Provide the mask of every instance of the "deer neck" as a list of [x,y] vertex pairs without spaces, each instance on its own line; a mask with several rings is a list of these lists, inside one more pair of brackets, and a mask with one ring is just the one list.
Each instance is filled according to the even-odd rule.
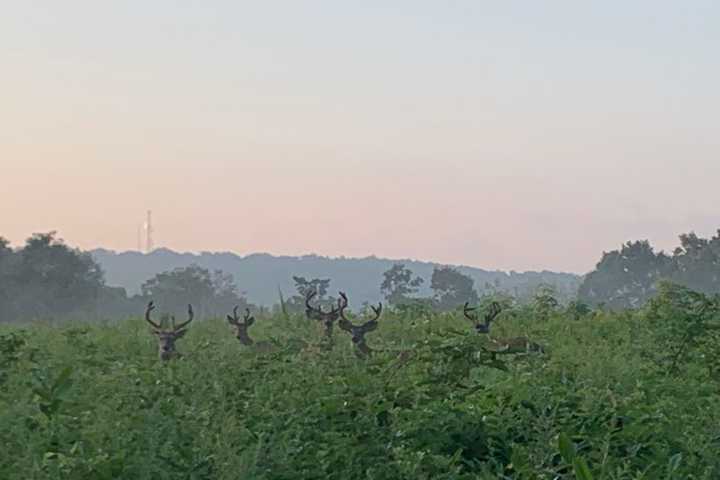
[[250,346],[254,344],[254,341],[250,338],[246,329],[238,329],[236,337],[243,345]]

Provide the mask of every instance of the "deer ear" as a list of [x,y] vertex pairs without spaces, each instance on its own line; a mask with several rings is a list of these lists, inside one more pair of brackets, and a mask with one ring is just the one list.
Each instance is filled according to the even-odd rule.
[[247,327],[248,326],[250,326],[255,323],[255,318],[253,317],[249,317],[246,322]]
[[188,330],[187,329],[183,329],[176,332],[175,333],[175,338],[180,338],[184,337]]
[[227,319],[230,324],[233,325],[235,324],[235,321],[233,317],[229,315],[227,315]]

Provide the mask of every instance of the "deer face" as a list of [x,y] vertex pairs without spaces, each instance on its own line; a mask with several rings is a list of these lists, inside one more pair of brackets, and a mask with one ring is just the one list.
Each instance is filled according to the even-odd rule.
[[310,302],[312,298],[316,296],[316,292],[311,292],[306,297],[305,303],[306,305],[306,315],[308,319],[319,321],[324,324],[326,337],[330,338],[332,336],[333,326],[340,316],[340,308],[332,307],[329,311],[325,312],[321,306],[317,307],[311,306]]
[[251,346],[254,342],[250,337],[248,333],[248,329],[255,321],[254,317],[250,315],[250,311],[247,308],[243,320],[240,319],[237,311],[239,307],[237,305],[233,310],[233,315],[228,315],[227,320],[230,325],[234,329],[236,338],[244,345]]
[[178,331],[155,331],[153,332],[158,341],[159,356],[161,360],[168,360],[173,357],[181,355],[176,350],[175,344],[176,340],[183,337],[187,333],[186,329]]
[[354,325],[345,315],[345,311],[348,305],[348,300],[346,295],[340,291],[339,310],[339,327],[346,332],[350,333],[352,341],[356,348],[356,353],[359,357],[363,358],[368,356],[372,353],[372,349],[367,345],[365,337],[366,334],[375,330],[378,326],[378,321],[382,312],[382,304],[380,303],[378,307],[370,306],[375,316],[361,325]]
[[489,307],[488,311],[485,312],[484,322],[480,322],[479,317],[473,313],[476,309],[468,306],[470,305],[466,302],[463,309],[464,316],[473,323],[476,333],[481,334],[489,334],[491,322],[500,314],[502,310],[500,305],[496,302],[492,302]]
[[172,317],[172,327],[169,329],[164,329],[159,325],[152,321],[151,314],[155,307],[152,300],[148,305],[145,316],[146,320],[153,328],[152,332],[156,336],[158,343],[159,358],[164,361],[181,355],[176,350],[175,343],[178,339],[183,337],[187,332],[186,326],[193,320],[194,314],[191,305],[188,305],[188,320],[179,325],[175,325],[174,317]]

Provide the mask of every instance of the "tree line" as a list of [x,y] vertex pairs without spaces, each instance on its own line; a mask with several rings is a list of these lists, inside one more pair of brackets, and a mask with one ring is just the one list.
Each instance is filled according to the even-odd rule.
[[648,240],[627,242],[620,249],[604,253],[593,271],[586,276],[578,292],[579,300],[594,306],[616,309],[637,308],[642,306],[657,295],[659,287],[664,281],[686,287],[694,291],[709,295],[720,293],[720,229],[717,234],[709,239],[700,237],[694,233],[680,234],[680,244],[670,255],[662,251],[656,252]]
[[[129,295],[124,288],[107,286],[102,269],[89,253],[67,246],[54,232],[33,234],[20,249],[12,249],[8,241],[0,236],[0,321],[81,319],[96,320],[119,318],[137,315],[151,299],[163,307],[163,311],[181,314],[190,302],[200,317],[223,316],[237,306],[244,309],[252,306],[231,275],[219,270],[211,271],[194,264],[159,273],[148,279],[142,285],[139,294]],[[387,305],[407,311],[449,311],[461,306],[466,302],[475,303],[480,299],[472,278],[451,267],[435,267],[430,278],[430,296],[420,296],[419,292],[425,281],[401,263],[396,263],[383,274],[380,290]],[[278,289],[278,303],[271,308],[282,310],[286,313],[302,313],[305,308],[305,299],[309,293],[316,292],[315,301],[324,306],[335,305],[338,299],[330,293],[331,279],[293,276],[295,291],[288,297]],[[502,294],[493,285],[487,284],[482,287],[483,296]],[[556,295],[551,286],[544,286],[544,290],[551,296]]]
[[246,308],[250,304],[240,292],[232,277],[220,271],[210,271],[195,265],[157,274],[143,283],[139,294],[129,296],[124,288],[108,286],[105,281],[103,271],[90,254],[68,246],[56,236],[55,232],[33,234],[20,249],[12,249],[7,239],[0,237],[0,321],[81,319],[100,320],[138,315],[151,298],[163,305],[164,311],[181,313],[186,307],[191,302],[201,316],[217,316],[226,313],[236,305]]
[[[193,303],[199,316],[223,316],[237,304],[244,309],[251,305],[230,274],[193,265],[159,273],[144,281],[138,294],[128,295],[125,288],[107,286],[102,269],[89,253],[67,246],[54,232],[33,234],[21,248],[13,249],[5,238],[0,237],[0,321],[72,319],[108,319],[137,315],[152,298],[168,312],[183,312],[188,303]],[[708,295],[720,293],[720,230],[716,236],[706,239],[691,233],[680,235],[680,244],[671,255],[655,251],[647,240],[627,242],[618,250],[604,252],[595,269],[584,277],[576,299],[565,302],[574,315],[581,315],[591,307],[614,309],[639,308],[656,295],[661,282],[665,280]],[[553,285],[541,284],[530,297],[521,299],[497,285],[487,283],[477,288],[473,279],[452,267],[435,266],[429,279],[420,277],[402,263],[397,263],[383,273],[380,291],[387,305],[406,311],[450,311],[468,302],[473,304],[491,297],[509,303],[521,301],[533,305],[541,312],[551,312],[559,307],[559,296]],[[288,298],[278,287],[278,303],[273,307],[292,314],[304,311],[307,293],[316,292],[316,301],[328,305],[338,302],[330,292],[330,279],[293,276],[294,290]]]

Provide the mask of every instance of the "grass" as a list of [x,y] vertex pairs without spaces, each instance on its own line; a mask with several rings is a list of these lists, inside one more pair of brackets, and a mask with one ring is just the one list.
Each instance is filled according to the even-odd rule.
[[157,360],[156,342],[140,318],[112,324],[7,326],[0,328],[0,479],[432,479],[574,479],[720,479],[720,384],[708,372],[704,355],[689,353],[677,374],[669,374],[656,359],[660,345],[642,312],[602,313],[574,320],[557,312],[541,322],[528,311],[520,311],[498,321],[494,336],[527,335],[547,348],[547,354],[492,358],[482,350],[484,339],[475,335],[460,314],[437,314],[415,317],[384,313],[379,330],[368,335],[368,343],[378,351],[370,360],[356,359],[348,335],[336,330],[334,349],[321,348],[321,327],[297,316],[260,318],[250,332],[257,340],[276,339],[279,345],[290,345],[289,338],[301,338],[311,343],[308,349],[288,348],[264,355],[242,347],[221,319],[196,321],[177,346],[184,358],[164,364]]

